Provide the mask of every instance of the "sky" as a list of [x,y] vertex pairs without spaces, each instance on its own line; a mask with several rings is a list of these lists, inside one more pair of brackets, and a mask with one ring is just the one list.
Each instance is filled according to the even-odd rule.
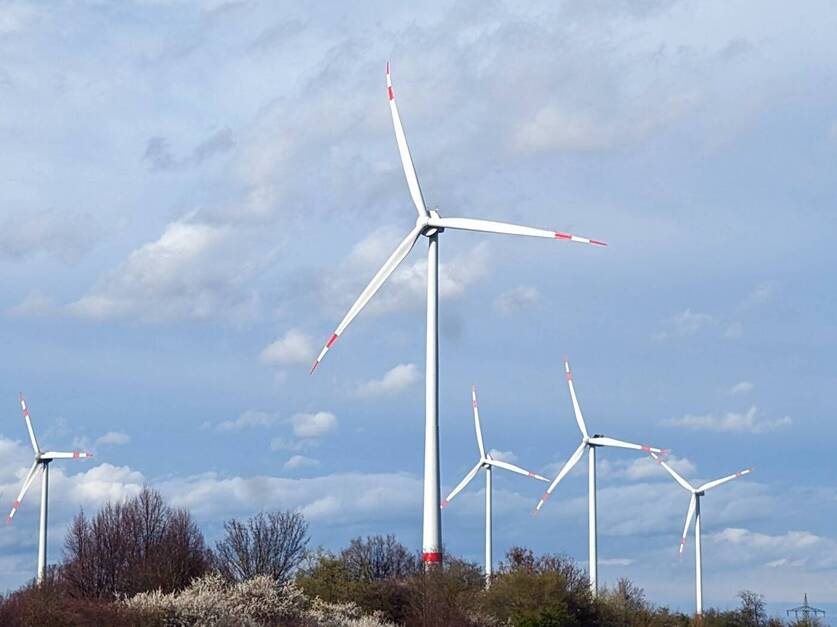
[[[384,65],[391,60],[399,107],[426,201],[444,216],[492,219],[571,232],[609,242],[604,250],[564,242],[447,231],[440,244],[440,424],[442,493],[448,492],[477,460],[469,388],[477,384],[487,449],[530,469],[553,476],[580,441],[561,367],[568,356],[590,432],[671,448],[671,464],[696,483],[752,466],[755,472],[709,493],[703,501],[705,604],[729,607],[740,589],[758,590],[777,606],[837,604],[837,460],[834,456],[837,312],[834,295],[837,128],[837,10],[831,2],[651,0],[541,2],[325,3],[163,0],[135,2],[16,2],[0,5],[0,180],[1,371],[0,498],[12,503],[32,457],[17,399],[23,390],[43,448],[92,450],[93,460],[56,462],[51,466],[49,559],[58,561],[71,517],[154,486],[174,505],[190,509],[213,544],[225,520],[267,509],[300,509],[310,522],[312,543],[336,550],[358,535],[393,533],[408,546],[420,549],[424,411],[424,246],[422,241],[310,377],[311,360],[373,274],[416,220],[394,140],[385,89]],[[693,537],[682,559],[676,554],[689,496],[651,461],[626,450],[599,453],[599,553],[602,584],[629,576],[655,601],[688,611],[693,607]],[[587,560],[586,484],[583,465],[563,481],[538,518],[530,515],[545,485],[516,475],[494,474],[495,560],[514,544]],[[0,590],[17,587],[35,575],[39,489],[36,484],[0,537]],[[442,513],[445,550],[481,561],[484,485],[477,480]]]

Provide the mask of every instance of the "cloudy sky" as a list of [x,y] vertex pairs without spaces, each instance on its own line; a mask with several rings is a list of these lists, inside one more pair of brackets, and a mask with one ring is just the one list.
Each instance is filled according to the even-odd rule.
[[[409,546],[420,548],[424,353],[422,242],[311,377],[310,361],[360,290],[416,219],[396,151],[384,85],[384,62],[391,60],[402,115],[426,200],[443,215],[481,217],[569,231],[605,240],[609,248],[451,232],[441,241],[441,451],[443,491],[449,490],[476,460],[469,391],[478,384],[487,446],[534,470],[553,474],[579,443],[560,364],[569,355],[590,431],[672,448],[674,465],[696,482],[753,465],[755,472],[704,499],[706,602],[724,606],[743,588],[759,589],[773,602],[837,603],[837,463],[833,454],[837,336],[834,265],[837,134],[837,11],[831,2],[606,1],[437,3],[407,9],[395,3],[319,4],[314,11],[273,2],[174,1],[6,4],[0,5],[0,179],[0,264],[3,355],[0,375],[0,497],[10,504],[32,457],[16,398],[24,390],[43,446],[90,448],[95,460],[52,464],[50,558],[60,558],[63,531],[81,506],[89,511],[149,484],[194,513],[212,541],[224,519],[268,508],[300,508],[311,521],[313,543],[336,549],[358,534],[394,532]],[[630,576],[656,601],[691,608],[694,559],[676,552],[689,497],[651,462],[609,449],[600,455],[600,575],[606,584]],[[586,559],[586,483],[581,470],[562,483],[540,517],[529,516],[544,486],[524,478],[496,476],[496,557],[514,543]],[[0,589],[16,587],[35,573],[38,486],[0,537]],[[443,541],[450,552],[481,560],[482,484],[471,487],[443,513]]]

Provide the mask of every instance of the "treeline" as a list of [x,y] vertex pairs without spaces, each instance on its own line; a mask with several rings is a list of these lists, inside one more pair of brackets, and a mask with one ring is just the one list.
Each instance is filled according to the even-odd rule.
[[[226,521],[222,538],[210,549],[188,511],[169,507],[158,492],[146,488],[138,496],[121,503],[107,505],[90,519],[80,512],[66,534],[64,562],[50,568],[46,582],[39,586],[32,583],[0,599],[0,626],[194,626],[381,627],[393,625],[418,626],[621,627],[694,625],[692,617],[649,603],[642,590],[626,579],[592,598],[586,573],[569,559],[554,555],[537,556],[521,546],[509,550],[486,591],[482,570],[475,564],[448,556],[443,568],[425,573],[417,556],[391,536],[358,537],[339,553],[309,548],[308,524],[299,512],[260,513],[248,519]],[[787,624],[767,617],[761,595],[742,591],[740,608],[734,611],[708,611],[700,623],[703,627],[776,627]]]

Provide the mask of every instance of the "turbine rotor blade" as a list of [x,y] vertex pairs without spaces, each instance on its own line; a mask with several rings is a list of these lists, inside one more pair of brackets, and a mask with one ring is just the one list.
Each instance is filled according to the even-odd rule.
[[482,458],[465,476],[462,480],[441,503],[441,508],[444,509],[454,497],[466,487],[468,483],[472,480],[484,463]]
[[410,194],[420,217],[425,217],[429,215],[421,190],[398,111],[391,79],[390,66],[387,62],[386,76],[388,97],[398,149]]
[[21,391],[19,397],[21,408],[26,424],[32,446],[36,455],[40,454],[40,451],[34,432],[29,413],[28,407]]
[[567,240],[576,242],[601,246],[607,246],[605,242],[577,236],[566,233],[486,220],[465,218],[451,218],[431,217],[427,223],[431,226],[441,228],[447,228],[491,233],[539,237],[551,239]]
[[483,439],[481,429],[476,391],[476,386],[472,385],[472,403],[476,434],[480,455],[482,459],[486,458]]
[[697,496],[693,493],[691,497],[683,532],[680,543],[679,550],[679,554],[682,556],[684,550],[689,527],[695,513]]
[[14,516],[19,507],[24,496],[31,484],[38,469],[39,463],[36,461],[30,469],[25,478],[20,491],[12,506],[10,513],[7,519],[7,523],[11,523]]
[[409,253],[424,228],[424,224],[417,224],[415,228],[406,236],[374,276],[370,282],[362,292],[338,326],[319,354],[312,367],[310,373],[313,373],[324,357],[326,353],[341,335],[346,328],[375,294],[381,286]]
[[558,484],[580,460],[587,446],[586,442],[582,442],[581,444],[571,456],[554,479],[538,503],[535,510],[536,512],[540,510]]
[[526,470],[518,466],[503,461],[490,458],[487,463],[490,465],[509,470],[518,474],[534,478],[542,481],[549,482],[547,478],[532,472]]
[[42,459],[77,459],[92,458],[93,454],[89,452],[83,452],[75,451],[69,452],[47,451],[49,452],[42,453],[40,457]]
[[703,492],[752,472],[751,467],[716,480],[708,482],[697,488],[697,492]]
[[582,434],[585,438],[589,437],[580,407],[576,395],[574,388],[573,377],[569,362],[565,359],[564,363],[565,371],[565,375],[569,388],[571,399],[576,420]]
[[598,436],[589,439],[590,444],[601,446],[607,446],[624,448],[636,450],[640,450],[645,452],[662,454],[666,450],[647,445],[631,443],[604,436]]
[[668,472],[675,480],[680,485],[689,492],[694,492],[695,489],[678,473],[664,461],[662,459],[658,454],[651,452],[650,454],[652,458]]

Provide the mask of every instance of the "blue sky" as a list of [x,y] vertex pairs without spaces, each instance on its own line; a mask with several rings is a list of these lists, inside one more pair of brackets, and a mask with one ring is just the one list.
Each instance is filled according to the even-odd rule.
[[[806,590],[814,606],[837,602],[837,491],[833,450],[835,315],[833,288],[837,138],[837,10],[829,3],[678,1],[430,4],[422,6],[319,4],[315,11],[287,3],[216,2],[16,3],[0,6],[0,161],[4,191],[0,209],[3,423],[0,432],[2,498],[11,504],[30,459],[16,393],[25,391],[40,440],[50,448],[85,447],[97,454],[93,461],[52,465],[50,557],[60,557],[63,531],[81,506],[89,511],[149,484],[194,513],[212,541],[224,519],[268,508],[300,508],[310,519],[314,543],[337,549],[358,534],[395,532],[409,546],[420,547],[424,345],[422,244],[309,378],[310,361],[369,278],[413,224],[414,216],[394,142],[384,86],[384,62],[391,60],[400,109],[427,203],[448,216],[483,217],[567,231],[609,241],[603,251],[565,243],[450,232],[441,243],[441,450],[443,493],[455,485],[476,458],[469,397],[471,383],[478,384],[486,444],[533,469],[553,474],[579,443],[560,363],[571,357],[580,401],[592,431],[672,448],[674,463],[691,479],[709,479],[752,465],[756,472],[712,493],[703,501],[706,603],[725,606],[744,587],[796,606]],[[692,553],[678,561],[676,549],[689,497],[652,463],[609,449],[600,456],[600,576],[606,584],[628,575],[657,602],[692,608]],[[586,486],[582,473],[569,476],[537,519],[529,516],[543,486],[499,472],[495,484],[495,554],[516,543],[586,559]],[[31,490],[12,526],[0,533],[0,588],[16,587],[34,574],[38,489]],[[482,484],[470,488],[443,513],[443,539],[449,551],[481,559]]]

